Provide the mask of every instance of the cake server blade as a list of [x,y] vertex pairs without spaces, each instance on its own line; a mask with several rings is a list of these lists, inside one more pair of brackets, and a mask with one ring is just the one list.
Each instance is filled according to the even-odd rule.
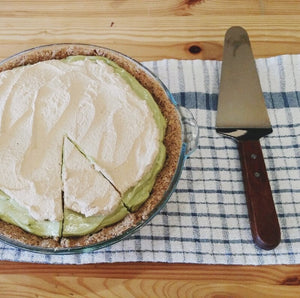
[[252,235],[255,244],[259,247],[267,250],[275,248],[280,242],[280,229],[270,186],[259,139],[264,136],[272,132],[272,127],[268,115],[249,39],[247,32],[241,27],[231,27],[226,33],[224,43],[224,47],[223,58],[216,124],[216,131],[221,134],[233,138],[238,141],[238,146],[239,150],[249,217]]

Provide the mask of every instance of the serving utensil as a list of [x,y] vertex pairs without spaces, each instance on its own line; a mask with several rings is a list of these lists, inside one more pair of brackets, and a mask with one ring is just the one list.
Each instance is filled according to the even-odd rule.
[[249,217],[252,235],[255,244],[259,247],[267,250],[275,248],[280,242],[280,229],[270,186],[259,139],[262,137],[272,133],[272,128],[268,115],[249,39],[247,32],[241,27],[231,27],[226,33],[225,37],[218,106],[216,125],[216,131],[219,133],[237,140],[238,144],[242,170]]

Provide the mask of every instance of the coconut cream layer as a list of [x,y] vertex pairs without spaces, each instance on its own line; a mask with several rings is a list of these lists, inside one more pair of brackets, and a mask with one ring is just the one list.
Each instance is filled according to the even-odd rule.
[[64,208],[75,211],[84,215],[87,217],[97,214],[104,214],[102,215],[110,214],[119,204],[121,200],[120,195],[114,187],[100,172],[96,171],[93,165],[89,161],[70,140],[66,137],[64,141],[63,152],[63,160],[62,175],[64,198]]
[[[59,220],[63,219],[62,200],[62,182],[61,171],[63,140],[66,135],[76,143],[82,152],[122,195],[137,183],[150,168],[157,155],[159,146],[159,132],[152,113],[145,100],[141,100],[124,80],[114,72],[114,68],[99,60],[94,61],[84,60],[63,62],[58,60],[52,60],[22,67],[0,73],[0,116],[1,120],[0,133],[0,189],[28,210],[32,217],[38,220]],[[90,209],[86,204],[82,210],[77,206],[75,211],[90,215],[97,214],[101,208],[94,202]],[[76,192],[80,193],[83,185],[78,183]],[[112,202],[111,210],[116,206]],[[84,198],[77,197],[79,201]]]

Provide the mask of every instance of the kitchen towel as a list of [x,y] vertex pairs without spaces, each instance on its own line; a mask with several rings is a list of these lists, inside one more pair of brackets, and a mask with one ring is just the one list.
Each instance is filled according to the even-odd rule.
[[215,123],[221,67],[221,61],[184,60],[165,60],[142,63],[155,73],[170,90],[178,104],[186,107],[192,112],[199,126],[199,143],[197,148],[187,160],[176,190],[162,211],[149,223],[129,238],[106,248],[88,253],[68,255],[47,255],[29,252],[0,242],[0,260],[58,264],[74,264],[116,262],[158,262],[212,264],[251,264],[255,265],[272,264],[300,264],[300,83],[300,55],[285,55],[269,58],[256,60],[259,75],[273,129],[273,133],[261,139],[261,143],[281,229],[282,240],[279,246],[273,250],[267,251],[257,248],[253,243],[249,223],[237,145],[234,141],[217,134],[215,130]]

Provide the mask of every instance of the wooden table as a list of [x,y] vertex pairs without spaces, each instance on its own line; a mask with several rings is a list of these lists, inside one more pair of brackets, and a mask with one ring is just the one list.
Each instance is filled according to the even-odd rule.
[[[0,59],[34,46],[59,42],[76,42],[96,44],[116,49],[142,61],[166,58],[187,59],[222,59],[223,36],[227,28],[233,25],[240,25],[246,28],[251,40],[255,57],[266,57],[283,54],[300,54],[300,0],[282,0],[237,0],[233,1],[225,0],[150,0],[146,1],[126,0],[99,1],[95,0],[61,1],[0,0]],[[129,297],[202,297],[300,297],[300,265],[282,266],[220,266],[185,264],[160,264],[156,263],[69,265],[49,265],[16,263],[0,261],[0,296],[7,297],[17,296],[26,297],[37,296],[52,297],[56,294],[67,296],[79,296],[79,295],[108,297],[112,296]]]

